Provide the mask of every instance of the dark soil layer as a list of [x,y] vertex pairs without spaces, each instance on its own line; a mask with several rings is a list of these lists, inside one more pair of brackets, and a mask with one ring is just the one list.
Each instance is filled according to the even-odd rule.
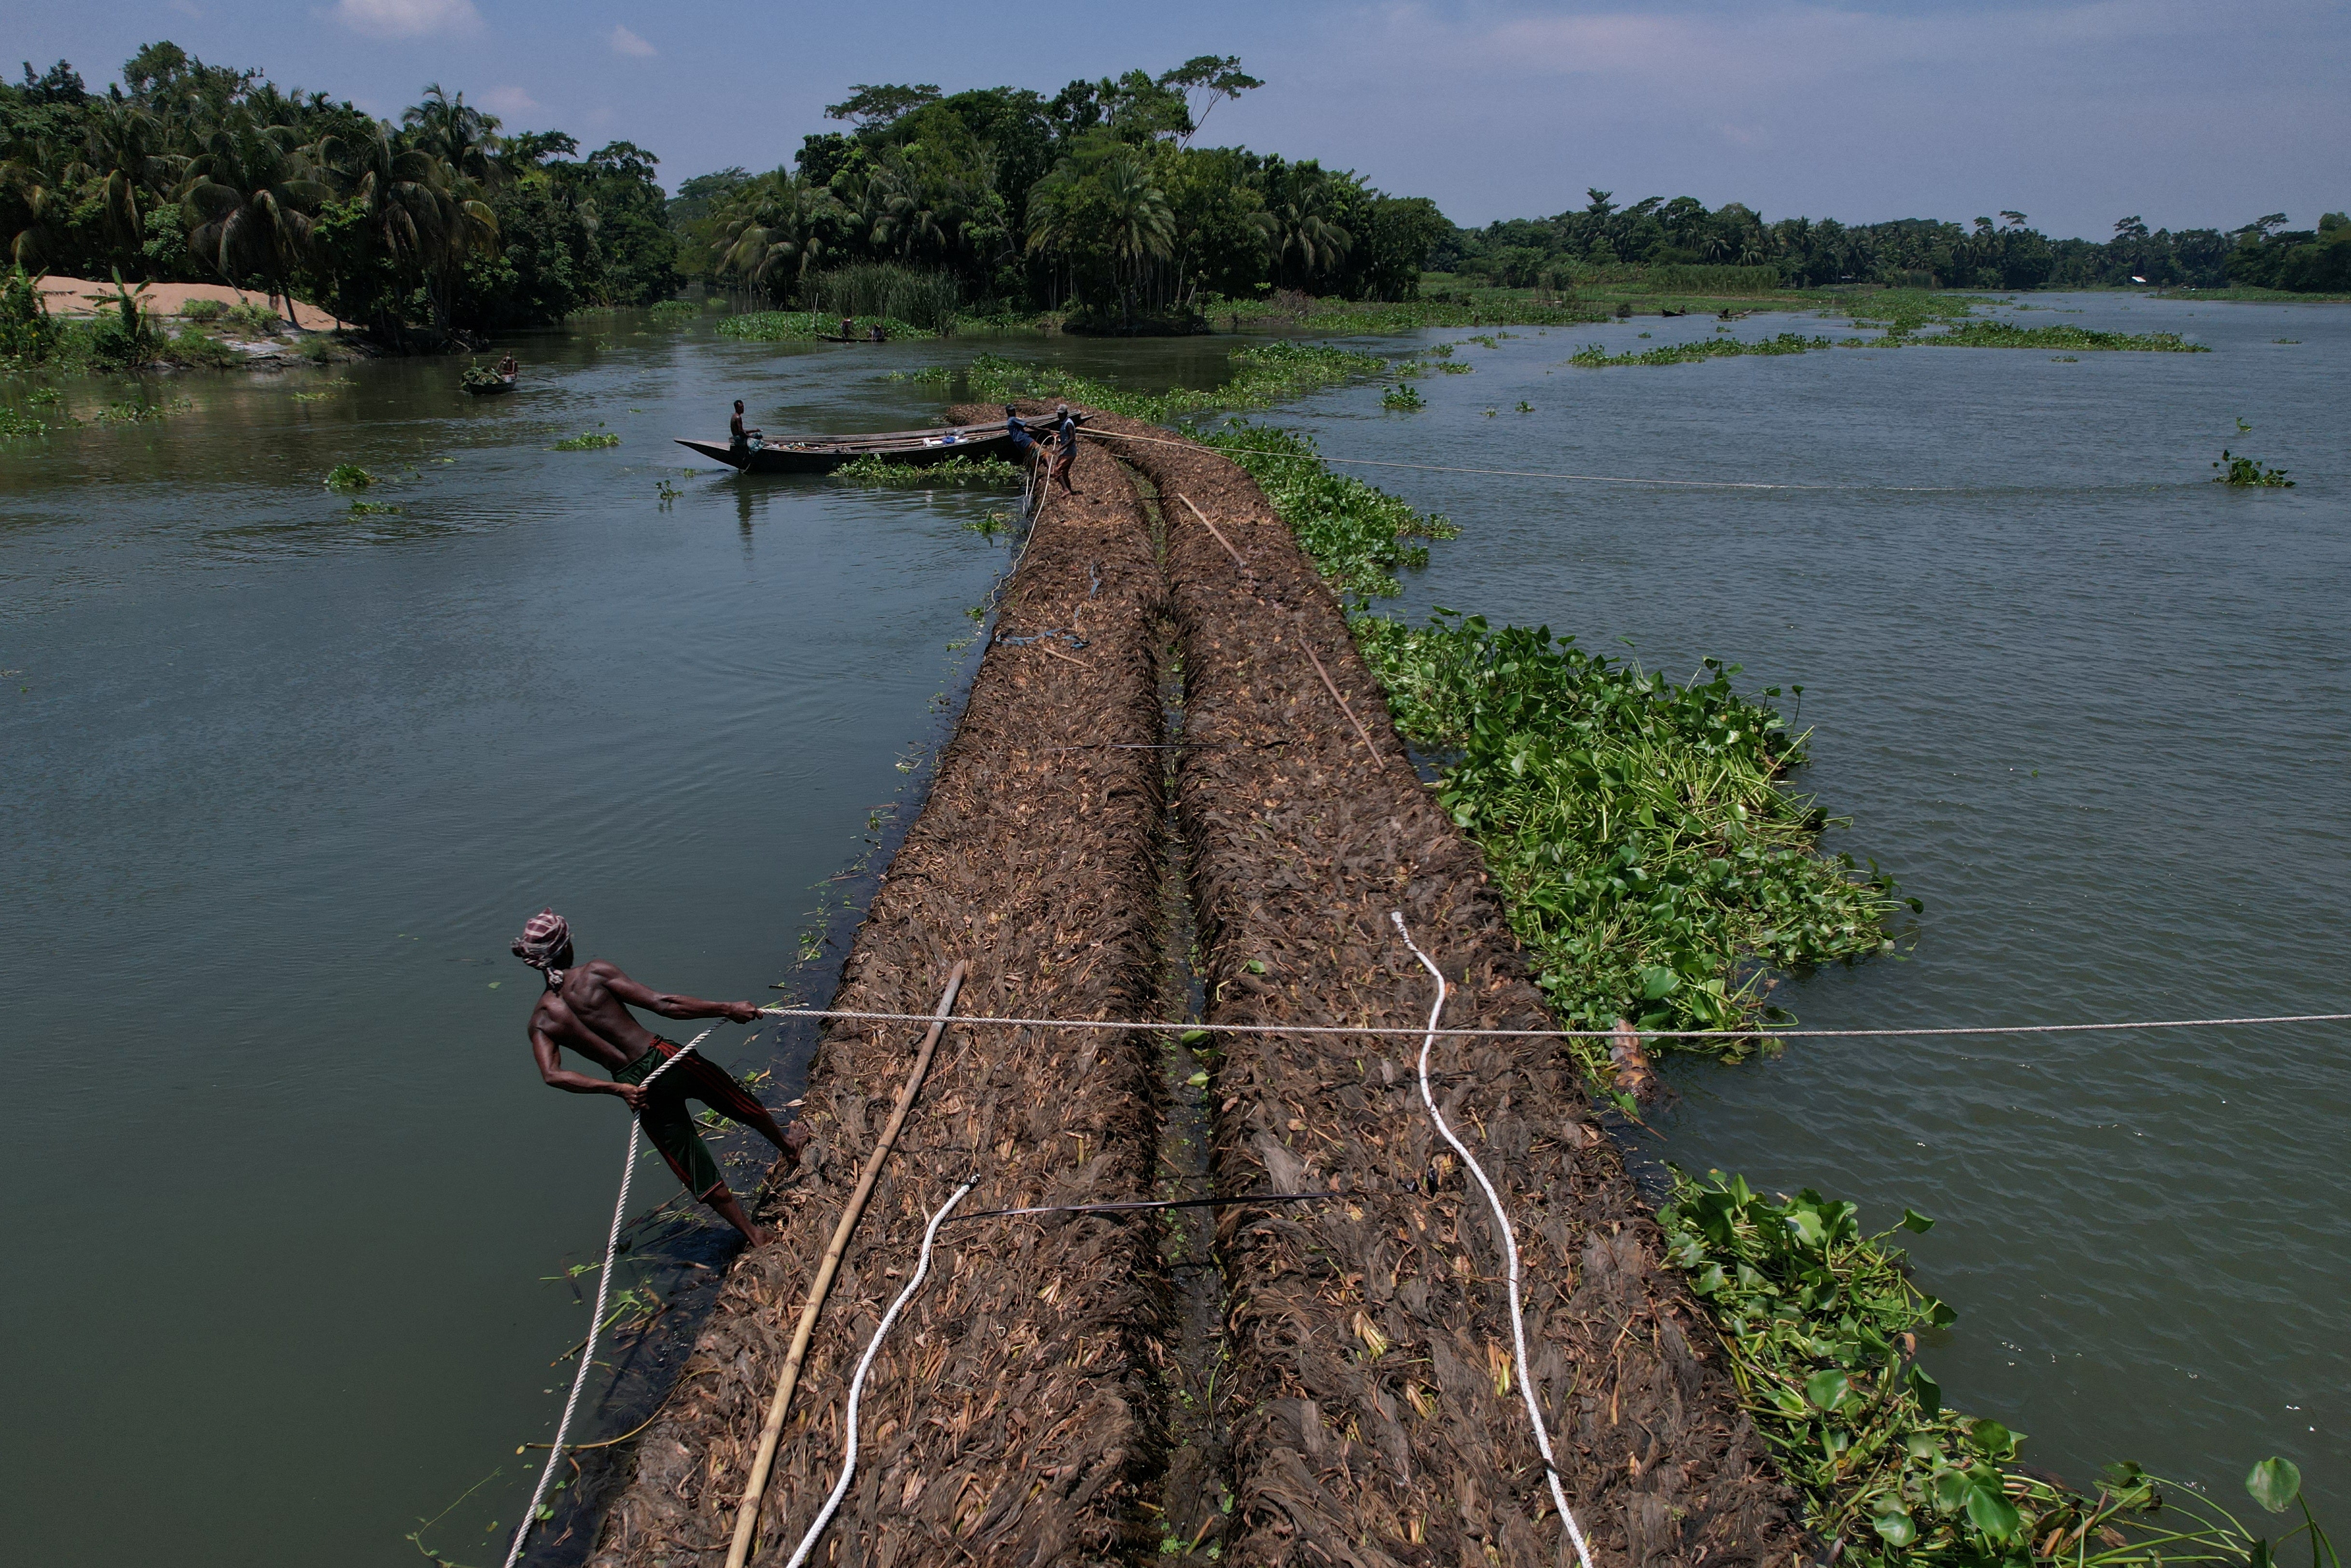
[[[924,809],[875,896],[834,1005],[850,1010],[929,1011],[955,959],[972,964],[960,1013],[1144,1019],[1156,999],[1163,753],[1104,746],[1160,739],[1151,629],[1161,611],[1162,580],[1144,513],[1113,459],[1090,446],[1075,469],[1081,497],[1055,497],[1031,536],[997,622],[998,638],[1074,633],[990,647]],[[858,1479],[813,1560],[823,1564],[1074,1563],[1140,1557],[1157,1544],[1142,1504],[1163,1461],[1158,1376],[1167,1291],[1154,1225],[1097,1216],[954,1223],[942,1231],[930,1282],[895,1325],[866,1384]],[[1156,1139],[1155,1041],[1111,1034],[965,1028],[949,1031],[860,1227],[816,1333],[768,1491],[755,1562],[781,1563],[839,1476],[847,1383],[886,1305],[910,1273],[926,1217],[968,1172],[979,1179],[968,1210],[1148,1197]],[[671,1407],[640,1440],[633,1480],[608,1515],[595,1562],[609,1568],[716,1563],[723,1557],[761,1422],[817,1263],[913,1059],[919,1025],[831,1030],[812,1069],[803,1113],[814,1132],[807,1169],[762,1210],[779,1243],[737,1258]]]
[[[1659,1234],[1593,1113],[1571,1059],[1552,1040],[1440,1041],[1431,1060],[1439,1103],[1504,1197],[1522,1249],[1531,1370],[1513,1366],[1501,1249],[1481,1195],[1432,1127],[1416,1089],[1416,1039],[1267,1035],[1222,1037],[1215,1071],[1214,1175],[1221,1193],[1342,1186],[1359,1197],[1313,1207],[1221,1210],[1236,1506],[1224,1561],[1257,1564],[1556,1564],[1573,1561],[1552,1504],[1516,1379],[1531,1370],[1571,1498],[1599,1564],[1787,1564],[1800,1548],[1792,1496],[1764,1458],[1699,1310],[1659,1256]],[[1463,1026],[1552,1028],[1474,852],[1418,783],[1333,599],[1247,475],[1206,449],[1123,439],[1167,432],[1105,417],[1092,426],[1158,487],[1187,717],[1177,788],[1214,1021],[1421,1025],[1434,988],[1389,922],[1394,908],[1456,987],[1445,1021]],[[1246,565],[1195,518],[1196,503]],[[1327,688],[1316,658],[1369,739]]]

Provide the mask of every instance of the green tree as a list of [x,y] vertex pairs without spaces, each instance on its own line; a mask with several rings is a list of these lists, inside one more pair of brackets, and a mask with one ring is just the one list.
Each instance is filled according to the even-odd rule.
[[257,275],[264,280],[272,301],[284,297],[288,318],[293,314],[285,282],[305,259],[314,213],[330,193],[298,147],[291,127],[261,123],[241,108],[208,137],[191,162],[179,198],[190,217],[189,249],[234,287]]

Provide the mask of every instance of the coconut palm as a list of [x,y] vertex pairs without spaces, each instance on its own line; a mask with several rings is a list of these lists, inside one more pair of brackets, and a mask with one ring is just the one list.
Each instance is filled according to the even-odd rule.
[[465,103],[462,92],[452,97],[436,83],[424,89],[423,101],[404,110],[401,121],[410,133],[414,145],[444,163],[452,175],[473,179],[486,192],[499,185],[507,172],[497,153],[496,134],[501,121]]
[[796,292],[828,249],[828,235],[845,214],[827,187],[779,170],[730,195],[715,216],[716,237],[711,247],[716,269],[767,290],[788,276]]
[[296,133],[289,126],[264,124],[240,108],[205,138],[178,193],[192,217],[188,246],[234,287],[256,274],[266,281],[271,299],[285,297],[289,319],[293,313],[284,279],[298,264],[308,244],[314,212],[330,194],[296,143]]
[[68,172],[71,178],[88,184],[97,198],[108,239],[121,251],[136,250],[143,237],[143,217],[160,193],[169,190],[189,161],[168,152],[168,128],[136,100],[92,100],[83,157]]

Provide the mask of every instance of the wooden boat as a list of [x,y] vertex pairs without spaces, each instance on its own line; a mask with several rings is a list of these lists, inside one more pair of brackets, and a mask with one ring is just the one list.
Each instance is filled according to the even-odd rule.
[[[676,443],[715,461],[750,473],[826,473],[862,456],[876,455],[894,463],[926,465],[957,457],[1008,457],[1011,435],[1002,421],[991,423],[909,431],[768,439],[758,448],[737,451],[726,442],[676,438]],[[1031,430],[1040,437],[1047,433],[1033,425]]]
[[837,343],[872,344],[879,342],[886,342],[891,340],[877,340],[866,335],[851,336],[847,337],[832,334],[817,334],[818,340]]
[[480,396],[498,395],[513,392],[516,388],[517,376],[499,377],[495,382],[461,382],[462,389],[472,395]]

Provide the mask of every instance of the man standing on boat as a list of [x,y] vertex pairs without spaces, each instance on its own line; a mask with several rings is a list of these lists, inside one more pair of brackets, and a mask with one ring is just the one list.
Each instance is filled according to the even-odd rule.
[[730,450],[739,455],[747,454],[750,448],[750,438],[761,434],[760,430],[747,427],[744,423],[745,402],[736,399],[730,422]]
[[[546,986],[528,1022],[528,1039],[542,1078],[549,1086],[576,1093],[610,1093],[623,1099],[688,1192],[726,1219],[756,1248],[773,1238],[750,1219],[727,1186],[685,1106],[689,1097],[761,1133],[780,1153],[779,1166],[796,1167],[809,1132],[797,1123],[789,1134],[732,1075],[692,1051],[646,1088],[643,1081],[681,1048],[644,1029],[628,1009],[638,1007],[674,1019],[719,1018],[747,1024],[761,1016],[751,1001],[721,1002],[653,991],[601,959],[576,966],[569,928],[565,919],[547,908],[528,921],[511,950],[545,976]],[[566,1047],[607,1070],[608,1082],[562,1067],[559,1051]]]

